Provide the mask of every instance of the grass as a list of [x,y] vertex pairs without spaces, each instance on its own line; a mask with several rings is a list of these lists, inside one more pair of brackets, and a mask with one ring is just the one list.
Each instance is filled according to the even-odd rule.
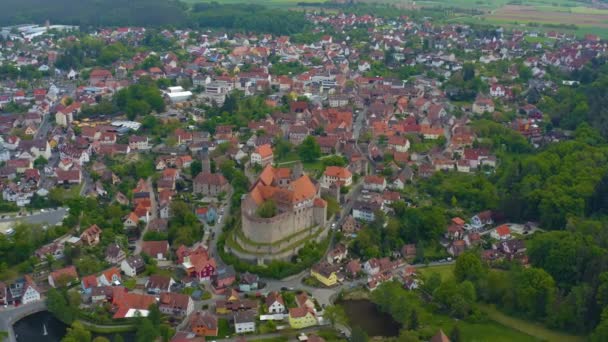
[[438,273],[441,277],[442,281],[445,281],[450,279],[453,278],[453,274],[454,264],[450,264],[448,265],[444,265],[424,267],[418,268],[417,271],[422,275],[426,277],[428,277],[433,273]]
[[218,338],[224,338],[233,335],[233,331],[231,330],[229,320],[224,318],[220,318],[219,320],[218,318]]
[[108,325],[107,326],[94,324],[83,320],[78,320],[88,331],[99,334],[110,334],[128,332],[136,330],[136,326],[131,324],[121,325],[114,326]]
[[568,342],[585,341],[584,337],[572,335],[556,331],[550,330],[539,324],[506,315],[498,310],[493,306],[485,304],[478,304],[479,309],[491,319],[513,329],[517,330],[542,340],[557,342]]
[[[267,7],[278,8],[292,7],[296,7],[298,2],[323,2],[326,0],[251,0],[247,1],[241,0],[215,0],[221,4],[235,4],[244,3],[262,5]],[[199,2],[210,2],[207,0],[185,0],[186,3],[193,4]]]

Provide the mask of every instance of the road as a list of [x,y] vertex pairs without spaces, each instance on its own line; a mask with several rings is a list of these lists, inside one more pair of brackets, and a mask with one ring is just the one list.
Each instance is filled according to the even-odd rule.
[[150,176],[147,180],[148,186],[150,190],[151,209],[151,213],[148,221],[145,226],[143,231],[136,242],[134,253],[136,255],[140,253],[142,246],[143,242],[143,238],[148,229],[149,223],[152,219],[158,218],[158,208],[156,196]]
[[23,216],[17,216],[0,219],[0,223],[9,222],[17,222],[21,221],[32,224],[45,224],[54,225],[58,223],[63,221],[64,217],[67,216],[68,212],[67,208],[61,207],[57,209],[44,209],[44,212],[40,211],[35,213],[31,215]]
[[31,314],[42,311],[46,310],[46,303],[44,299],[43,300],[29,304],[24,305],[16,307],[0,308],[0,331],[7,331],[9,336],[6,340],[10,342],[16,341],[16,339],[13,328],[13,324],[17,321]]

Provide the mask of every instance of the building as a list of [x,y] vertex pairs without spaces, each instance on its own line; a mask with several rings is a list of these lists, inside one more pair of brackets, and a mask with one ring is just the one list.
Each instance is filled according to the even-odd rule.
[[132,256],[126,259],[121,262],[121,269],[124,274],[130,277],[134,277],[146,270],[145,269],[145,263],[143,259],[140,255],[135,255],[137,256]]
[[194,309],[194,303],[191,297],[187,295],[178,293],[161,293],[159,300],[159,310],[163,313],[172,316],[181,317],[190,315]]
[[197,311],[189,316],[189,322],[190,330],[194,333],[199,336],[218,336],[218,321],[216,316],[206,311]]
[[151,275],[148,279],[145,284],[145,288],[148,293],[157,295],[163,292],[170,292],[172,285],[176,283],[172,278],[160,275]]
[[255,316],[253,312],[247,311],[243,311],[239,312],[235,312],[233,316],[235,331],[238,334],[253,332],[255,332]]
[[352,185],[352,173],[346,168],[334,166],[330,166],[325,169],[321,182],[321,183],[324,188],[330,188],[333,184],[340,186],[347,187]]
[[94,224],[88,228],[81,234],[80,239],[85,245],[91,246],[95,246],[100,243],[101,228]]
[[386,189],[387,185],[386,179],[384,177],[375,175],[367,175],[369,176],[365,176],[363,186],[364,189],[369,191],[382,192]]
[[258,288],[259,278],[257,275],[247,272],[246,272],[240,276],[239,283],[239,291],[241,292],[245,292],[256,291]]
[[278,292],[270,292],[267,297],[266,296],[265,303],[267,308],[267,312],[270,314],[279,314],[284,313],[286,309],[284,301],[281,294]]
[[[241,205],[242,227],[242,232],[245,238],[254,244],[274,245],[291,236],[300,236],[301,245],[296,241],[290,241],[291,251],[278,257],[270,250],[266,258],[277,258],[288,259],[298,251],[308,239],[308,236],[302,237],[302,233],[315,227],[324,227],[327,220],[327,203],[320,196],[320,188],[306,175],[301,175],[297,172],[292,173],[287,169],[277,169],[268,164],[262,172],[248,194],[242,197]],[[257,212],[260,207],[271,201],[273,205],[273,211],[262,216]],[[246,241],[238,241],[239,245],[246,251],[250,250],[258,254],[258,245],[247,246]]]
[[338,279],[337,272],[339,270],[339,266],[330,264],[326,262],[321,262],[314,265],[311,269],[311,276],[316,279],[324,285],[328,287],[334,286],[338,283]]
[[291,328],[294,329],[301,329],[317,325],[317,320],[315,314],[313,310],[307,307],[299,307],[295,308],[289,308],[289,316],[288,320]]
[[255,165],[259,165],[263,167],[273,163],[273,152],[270,144],[263,144],[265,145],[258,146],[255,150],[251,155],[251,164]]
[[122,262],[125,258],[126,257],[125,253],[120,246],[116,243],[112,243],[107,246],[105,253],[105,261],[111,264],[118,264]]
[[70,286],[78,281],[78,275],[75,266],[70,266],[66,267],[54,271],[49,274],[48,279],[49,285],[54,288],[61,287]]
[[374,202],[370,202],[356,201],[353,205],[353,213],[352,215],[354,219],[370,222],[374,221],[375,217],[375,213],[382,208],[381,204]]
[[169,245],[168,241],[144,241],[142,244],[141,252],[146,254],[151,257],[161,261],[163,260],[167,260],[169,252]]
[[201,194],[205,196],[216,196],[222,193],[227,193],[229,189],[229,184],[225,177],[221,174],[217,173],[209,173],[201,172],[195,177],[193,186],[193,190],[195,194]]
[[499,240],[507,240],[511,238],[510,229],[508,225],[504,224],[503,224],[494,229],[490,234],[492,238]]

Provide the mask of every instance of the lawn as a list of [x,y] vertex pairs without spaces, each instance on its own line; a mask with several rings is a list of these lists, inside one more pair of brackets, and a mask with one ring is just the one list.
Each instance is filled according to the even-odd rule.
[[[324,0],[251,0],[247,1],[243,0],[214,0],[221,4],[235,4],[242,3],[264,5],[262,6],[278,8],[279,7],[296,7],[298,2],[324,2]],[[186,3],[209,2],[208,0],[185,0]]]
[[583,341],[586,339],[580,336],[570,335],[566,333],[550,330],[537,323],[533,323],[529,321],[506,315],[495,308],[494,306],[486,304],[478,304],[479,309],[486,314],[491,319],[499,323],[535,337],[541,340],[556,342],[570,342]]
[[421,267],[416,270],[421,274],[426,277],[428,277],[433,273],[438,273],[443,281],[451,279],[453,275],[454,264],[451,264],[447,265],[441,265],[437,266]]

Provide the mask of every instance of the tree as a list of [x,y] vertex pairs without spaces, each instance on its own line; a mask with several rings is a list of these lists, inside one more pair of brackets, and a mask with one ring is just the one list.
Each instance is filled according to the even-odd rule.
[[411,313],[409,319],[407,327],[410,330],[417,330],[419,326],[419,322],[418,313],[416,309],[413,309]]
[[460,329],[458,325],[454,325],[450,333],[450,341],[453,342],[458,342],[462,341]]
[[309,136],[304,139],[302,143],[298,148],[298,153],[303,162],[313,162],[321,156],[321,152],[320,147],[316,140],[313,136]]
[[484,272],[480,257],[474,252],[471,251],[461,254],[456,261],[454,271],[455,278],[459,283],[465,280],[469,280],[475,282],[480,279],[480,278]]
[[34,162],[33,164],[35,168],[41,170],[48,162],[48,160],[42,156],[39,156]]
[[65,337],[63,337],[62,342],[91,342],[92,336],[91,332],[85,329],[85,327],[79,321],[75,321],[67,330],[67,333]]
[[202,170],[202,162],[199,160],[195,160],[191,163],[190,168],[190,173],[192,176],[193,177],[197,176]]
[[74,319],[74,315],[73,308],[69,306],[64,290],[58,290],[52,287],[47,293],[47,307],[50,312],[56,317],[63,322],[67,324],[71,324]]
[[95,337],[92,341],[93,342],[109,342],[111,341],[107,338],[102,336],[97,336],[99,337]]
[[348,319],[346,314],[344,310],[341,306],[335,305],[330,305],[325,307],[324,312],[324,318],[329,320],[329,321],[334,329],[336,326],[336,324],[344,325],[348,323]]
[[154,341],[159,335],[159,326],[155,327],[150,320],[145,318],[141,318],[136,331],[136,342],[147,342]]
[[598,324],[593,332],[590,337],[590,341],[593,342],[599,342],[608,341],[608,307],[603,309],[603,311],[601,315],[601,320],[599,324]]
[[366,342],[370,339],[369,338],[365,331],[360,327],[359,326],[355,326],[352,330],[351,334],[351,338],[350,341],[353,342]]
[[473,64],[469,63],[465,63],[463,66],[463,68],[462,77],[465,82],[471,80],[475,77],[475,67]]
[[263,202],[258,208],[256,212],[259,217],[264,218],[270,218],[276,216],[278,212],[278,209],[276,205],[275,201],[270,199]]
[[515,270],[511,284],[512,290],[511,298],[507,303],[523,314],[533,318],[542,318],[546,317],[551,305],[555,298],[556,289],[554,280],[547,272],[542,269],[531,267]]

